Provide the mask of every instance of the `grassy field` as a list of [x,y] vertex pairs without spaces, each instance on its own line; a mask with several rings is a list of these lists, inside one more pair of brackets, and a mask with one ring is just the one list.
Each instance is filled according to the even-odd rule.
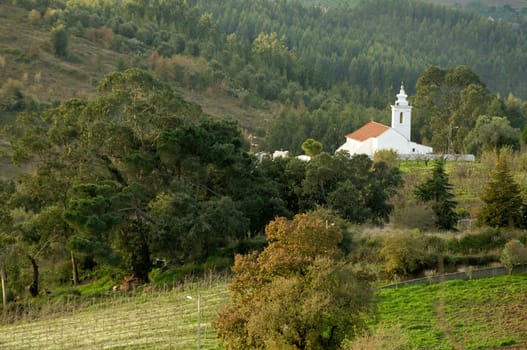
[[504,349],[510,346],[519,349],[527,349],[527,274],[464,281],[454,281],[438,284],[402,287],[397,289],[382,290],[379,295],[379,318],[372,326],[372,330],[381,325],[388,328],[393,327],[401,330],[401,336],[409,339],[409,349]]
[[[197,295],[201,295],[201,349],[219,349],[211,323],[218,312],[229,300],[224,278],[200,284],[189,284],[170,290],[153,290],[147,289],[132,295],[112,294],[106,298],[84,299],[80,305],[73,296],[65,297],[41,309],[39,318],[34,320],[31,312],[26,313],[25,319],[0,326],[0,349],[192,349],[197,347]],[[403,287],[379,291],[379,316],[369,324],[374,335],[378,329],[393,330],[398,338],[407,340],[404,349],[527,349],[527,274],[465,281],[455,281],[439,284]]]

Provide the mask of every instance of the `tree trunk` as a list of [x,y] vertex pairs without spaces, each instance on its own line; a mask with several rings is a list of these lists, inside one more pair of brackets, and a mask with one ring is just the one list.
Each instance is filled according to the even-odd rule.
[[70,254],[71,258],[72,270],[72,282],[73,286],[77,286],[79,283],[78,275],[78,271],[76,259],[74,254],[71,250]]
[[38,265],[35,258],[29,254],[27,252],[26,255],[30,261],[32,265],[33,270],[33,274],[32,281],[28,288],[29,292],[32,297],[34,297],[38,296],[39,292],[39,274]]
[[7,297],[6,282],[7,278],[5,269],[2,265],[2,267],[0,267],[0,274],[2,293],[2,297],[3,313],[5,316],[7,309]]

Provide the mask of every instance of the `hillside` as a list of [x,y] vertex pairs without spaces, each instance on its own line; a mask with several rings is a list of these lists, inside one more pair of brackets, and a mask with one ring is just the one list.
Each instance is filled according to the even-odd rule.
[[[49,27],[29,24],[28,11],[23,8],[0,3],[0,86],[11,79],[20,85],[24,94],[33,99],[44,103],[72,98],[89,98],[94,96],[98,82],[108,73],[117,70],[120,65],[128,66],[135,65],[148,68],[147,54],[121,53],[108,47],[101,41],[88,40],[82,35],[70,33],[69,38],[70,57],[63,59],[56,57],[52,51]],[[212,90],[202,91],[181,87],[177,83],[172,82],[174,88],[189,101],[199,103],[206,113],[215,116],[233,116],[240,121],[242,128],[265,127],[265,122],[273,113],[270,105],[264,104],[257,109],[242,105],[239,99]],[[15,113],[0,112],[0,126],[14,120]],[[182,57],[177,63],[191,70],[197,59]]]
[[[423,1],[440,5],[443,5],[459,7],[466,7],[470,5],[472,7],[492,7],[497,8],[504,7],[508,7],[521,9],[522,8],[527,7],[527,5],[524,1],[520,0],[423,0]],[[302,0],[301,2],[309,6],[336,6],[343,4],[355,5],[361,0]]]
[[[399,85],[403,77],[409,88],[413,87],[419,74],[431,65],[446,67],[468,65],[492,91],[499,92],[505,97],[510,91],[516,96],[524,98],[527,92],[524,86],[515,76],[517,72],[525,69],[521,44],[527,39],[514,26],[505,22],[497,24],[484,17],[415,1],[367,1],[351,8],[331,8],[322,14],[315,9],[296,7],[277,6],[270,2],[254,3],[244,6],[237,0],[231,0],[219,6],[213,1],[201,0],[200,4],[212,12],[223,32],[235,32],[236,37],[251,42],[262,32],[267,33],[276,32],[278,37],[285,36],[285,43],[295,54],[301,63],[312,72],[315,86],[327,88],[344,81],[351,85],[357,85],[373,94],[381,94],[385,102],[388,98],[387,91]],[[372,99],[368,102],[382,108],[386,103]],[[244,18],[244,21],[232,22],[232,16]]]
[[[509,267],[527,260],[525,232],[527,157],[522,148],[527,141],[527,20],[503,21],[416,0],[373,0],[327,8],[303,6],[298,1],[194,0],[141,1],[99,0],[0,0],[0,275],[6,324],[1,326],[0,348],[101,347],[110,343],[122,348],[187,347],[194,344],[196,308],[203,309],[204,348],[218,348],[210,322],[229,298],[223,281],[203,289],[191,287],[155,290],[154,285],[176,285],[191,276],[238,267],[253,273],[267,257],[278,269],[248,289],[265,292],[239,298],[233,288],[232,299],[250,303],[232,307],[257,316],[269,309],[282,314],[280,293],[266,294],[266,283],[291,263],[300,288],[284,286],[296,317],[307,303],[298,302],[306,284],[315,293],[313,322],[322,338],[333,325],[347,324],[335,340],[338,345],[353,328],[351,313],[368,314],[369,296],[351,302],[322,304],[316,301],[330,298],[316,292],[334,283],[331,270],[348,280],[337,289],[348,292],[364,282],[364,293],[371,294],[365,280],[388,281],[499,263]],[[525,275],[511,277],[398,289],[378,292],[380,315],[368,324],[375,337],[384,327],[415,348],[486,348],[526,343],[523,314]],[[345,135],[369,120],[388,122],[390,104],[403,84],[416,118],[399,111],[399,124],[412,119],[412,140],[434,148],[435,154],[474,152],[478,163],[433,162],[426,158],[402,163],[395,151],[350,157],[334,151]],[[293,157],[256,159],[255,152],[280,150],[313,156],[308,163]],[[329,279],[316,277],[318,265],[328,254],[336,257],[324,261]],[[27,167],[21,170],[9,164],[10,155]],[[318,284],[303,278],[309,268]],[[263,326],[280,319],[270,314]],[[317,315],[328,312],[328,326]],[[267,245],[277,249],[257,256]],[[344,307],[352,304],[362,305],[353,312]],[[334,319],[329,304],[343,317]],[[235,256],[252,252],[244,262]],[[298,260],[293,252],[306,248]],[[242,281],[239,291],[251,285]]]
[[71,58],[64,60],[58,59],[51,51],[49,29],[33,26],[28,23],[28,11],[19,7],[0,4],[0,54],[3,58],[0,73],[0,80],[3,84],[9,79],[20,81],[23,86],[23,91],[39,101],[60,100],[75,97],[82,97],[93,96],[95,89],[95,84],[107,73],[116,69],[116,63],[120,60],[128,58],[125,54],[120,54],[77,36],[71,36],[70,40],[71,52]]
[[[25,104],[35,103],[44,105],[73,98],[88,99],[95,96],[97,85],[104,76],[122,66],[128,67],[132,65],[148,68],[147,58],[146,54],[134,54],[118,52],[110,48],[102,41],[89,40],[77,33],[69,33],[69,57],[60,59],[53,54],[50,36],[50,26],[30,24],[27,9],[10,5],[0,1],[0,99],[8,100],[12,91],[20,91]],[[173,86],[186,100],[197,103],[202,107],[204,112],[212,116],[231,116],[238,120],[243,130],[265,129],[274,112],[273,102],[262,103],[256,108],[244,106],[240,99],[212,89],[196,91],[193,89],[182,87],[172,81]],[[18,168],[13,166],[8,159],[9,153],[6,141],[0,139],[0,179],[14,178],[28,167]],[[19,111],[3,110],[0,106],[0,127],[13,123]],[[190,71],[195,64],[196,59],[181,57],[177,62]]]
[[[371,118],[381,121],[386,117],[385,110],[402,80],[411,98],[416,94],[418,78],[435,65],[448,70],[464,66],[477,75],[486,94],[477,97],[468,92],[458,95],[464,99],[477,98],[490,101],[494,115],[510,118],[512,127],[522,129],[525,123],[527,87],[522,78],[527,72],[527,34],[523,19],[494,21],[489,18],[413,0],[375,0],[324,10],[294,2],[265,1],[250,3],[231,0],[222,3],[200,0],[192,4],[175,2],[170,6],[160,5],[152,7],[126,5],[110,0],[103,1],[104,7],[93,7],[91,2],[58,1],[55,7],[33,9],[31,3],[19,3],[26,8],[9,6],[4,0],[0,53],[2,88],[0,92],[0,104],[7,104],[1,123],[10,122],[21,108],[32,106],[35,101],[47,103],[68,98],[93,96],[97,84],[107,72],[134,67],[148,70],[169,84],[188,100],[200,104],[206,113],[216,116],[232,115],[248,135],[257,135],[259,150],[289,149],[296,154],[301,152],[300,145],[308,136],[320,140],[328,152],[333,152],[342,141],[342,135],[358,127]],[[455,148],[464,151],[464,139],[482,112],[470,101],[456,101],[452,104],[464,110],[456,118],[471,115],[456,135]],[[421,111],[422,119],[413,131],[417,141],[431,140],[430,130],[435,129],[443,140],[448,132],[444,124],[432,126],[426,109]],[[51,40],[51,29],[64,24],[68,35],[68,54],[59,59],[54,55]],[[293,134],[274,122],[277,116],[289,118],[288,114],[299,117],[294,123],[294,137],[284,138],[282,133]],[[446,142],[434,139],[434,148]],[[461,125],[459,120],[449,120],[451,124]]]
[[469,5],[475,6],[479,6],[496,7],[496,8],[501,7],[522,8],[527,7],[526,1],[518,0],[481,0],[477,1],[473,0],[427,0],[430,2],[452,6],[460,6],[465,7]]
[[[344,98],[382,109],[402,79],[411,91],[419,74],[431,64],[447,67],[463,64],[472,68],[492,90],[505,96],[510,92],[522,98],[526,96],[525,87],[517,77],[523,75],[525,38],[509,23],[490,23],[486,17],[480,18],[414,1],[389,2],[371,1],[335,12],[330,10],[322,16],[320,11],[284,2],[284,9],[274,6],[272,1],[242,6],[234,1],[225,2],[218,8],[217,3],[200,0],[195,6],[177,10],[187,24],[174,26],[146,12],[140,19],[133,8],[120,8],[111,1],[103,2],[109,6],[105,13],[94,7],[68,2],[65,10],[57,10],[39,19],[29,19],[30,4],[26,9],[5,5],[10,1],[0,1],[2,17],[0,44],[5,60],[0,76],[3,81],[9,78],[23,81],[28,92],[44,100],[93,94],[94,84],[107,72],[125,67],[137,66],[151,69],[184,91],[197,92],[208,100],[214,100],[217,95],[235,98],[230,101],[222,100],[208,105],[224,105],[220,111],[211,108],[211,112],[238,115],[241,110],[229,107],[238,104],[246,92],[267,100],[278,100],[283,103],[296,97],[291,89],[299,83],[305,91],[304,103],[310,110],[317,106],[307,102],[316,98],[317,90],[328,90],[336,84],[345,83],[364,91]],[[270,61],[251,52],[251,44],[259,33],[272,33],[284,35],[287,52],[275,53],[276,58]],[[66,21],[70,40],[70,58],[58,60],[53,57],[49,33],[52,25]],[[168,65],[179,66],[195,75],[176,75]],[[263,105],[257,101],[242,101],[243,107]],[[226,40],[232,32],[237,37]],[[202,66],[194,71],[192,65]],[[237,16],[244,21],[233,21]]]

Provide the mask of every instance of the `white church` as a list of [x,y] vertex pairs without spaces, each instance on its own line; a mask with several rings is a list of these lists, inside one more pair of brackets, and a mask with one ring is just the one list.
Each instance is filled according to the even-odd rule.
[[411,116],[412,106],[409,105],[403,84],[400,90],[394,105],[391,105],[391,127],[372,121],[366,124],[357,130],[345,136],[347,141],[336,150],[338,151],[347,151],[350,155],[361,154],[365,154],[372,158],[377,150],[393,150],[399,154],[399,156],[411,158],[411,157],[426,154],[430,154],[434,151],[431,147],[425,146],[411,141]]

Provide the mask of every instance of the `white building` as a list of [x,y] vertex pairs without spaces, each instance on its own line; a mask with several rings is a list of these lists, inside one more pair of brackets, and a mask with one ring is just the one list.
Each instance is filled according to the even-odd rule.
[[415,143],[410,140],[411,130],[411,114],[412,106],[408,105],[407,96],[402,85],[396,101],[392,106],[391,127],[372,121],[366,124],[359,129],[345,136],[347,141],[336,150],[338,151],[347,151],[350,155],[359,154],[366,154],[371,157],[379,150],[393,150],[401,156],[414,156],[432,153],[433,149],[430,147]]

